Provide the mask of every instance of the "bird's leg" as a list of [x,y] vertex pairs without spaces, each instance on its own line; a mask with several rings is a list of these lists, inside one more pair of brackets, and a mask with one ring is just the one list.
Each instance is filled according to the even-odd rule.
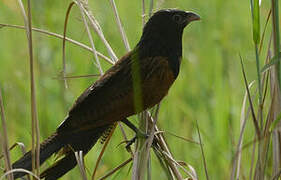
[[125,124],[136,133],[134,137],[131,139],[127,141],[126,148],[127,149],[135,142],[137,138],[148,138],[149,136],[149,135],[145,133],[140,130],[133,124],[127,119],[126,118],[121,121],[122,122]]
[[126,118],[120,121],[123,122],[125,124],[136,133],[136,137],[139,138],[148,138],[149,136],[149,135],[145,133],[140,130]]

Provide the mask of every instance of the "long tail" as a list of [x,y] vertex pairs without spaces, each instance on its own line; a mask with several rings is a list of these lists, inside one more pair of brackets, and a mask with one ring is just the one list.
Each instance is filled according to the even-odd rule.
[[[54,153],[55,153],[60,150],[63,145],[64,147],[64,144],[60,142],[60,138],[58,134],[56,132],[49,137],[42,143],[40,145],[40,165]],[[18,168],[26,169],[27,170],[31,170],[32,168],[32,162],[31,151],[29,151],[21,158],[12,165],[13,169]],[[17,172],[15,173],[14,174],[14,179],[19,178],[25,175],[27,173]]]
[[112,127],[110,126],[105,126],[94,130],[90,131],[81,132],[70,139],[72,139],[68,144],[68,146],[65,146],[63,152],[64,150],[64,157],[58,161],[46,170],[40,175],[40,178],[45,178],[45,180],[55,180],[62,176],[69,171],[75,167],[77,163],[75,156],[75,151],[82,151],[85,156],[89,151],[96,143],[99,138],[109,129]]
[[[83,155],[86,155],[92,147],[93,147],[100,137],[104,135],[107,131],[111,129],[112,125],[108,125],[106,126],[100,127],[93,130],[84,131],[80,131],[75,133],[69,133],[61,135],[60,133],[56,133],[51,136],[41,144],[40,149],[40,165],[53,154],[59,152],[59,151],[63,153],[64,157],[56,162],[52,166],[47,169],[41,174],[40,173],[40,178],[45,178],[45,180],[53,180],[57,179],[62,176],[70,170],[74,168],[77,164],[74,152],[79,151],[83,151]],[[20,159],[13,164],[13,168],[21,168],[31,170],[31,152],[28,152]],[[25,175],[25,173],[14,173],[14,177],[17,178],[21,177]]]
[[[43,142],[40,146],[40,165],[45,161],[53,154],[59,152],[63,152],[64,157],[56,162],[50,167],[43,172],[40,176],[41,178],[45,178],[45,180],[53,180],[57,179],[75,167],[77,163],[74,152],[77,151],[83,151],[83,155],[86,155],[89,151],[96,143],[101,136],[105,136],[106,132],[112,129],[112,125],[107,125],[93,130],[83,131],[78,132],[74,133],[55,133]],[[13,169],[18,168],[26,169],[27,170],[31,170],[32,166],[31,157],[31,152],[29,151],[21,158],[12,165]],[[27,173],[17,172],[14,175],[14,179],[19,178],[25,175]]]

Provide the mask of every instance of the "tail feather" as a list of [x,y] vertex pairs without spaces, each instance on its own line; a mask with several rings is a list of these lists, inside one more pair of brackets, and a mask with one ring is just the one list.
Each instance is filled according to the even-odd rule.
[[[40,165],[54,153],[58,151],[63,145],[60,141],[57,133],[55,133],[52,135],[43,142],[40,145]],[[26,154],[12,165],[13,169],[18,168],[20,168],[25,169],[30,171],[32,168],[32,160],[31,151],[24,153]],[[27,173],[19,172],[15,172],[14,175],[14,179],[19,178],[25,175]]]
[[97,141],[102,135],[104,131],[110,127],[108,126],[104,126],[106,127],[99,128],[94,131],[90,131],[84,132],[79,134],[79,136],[75,136],[69,144],[69,146],[64,147],[63,153],[64,151],[65,153],[63,158],[57,161],[57,162],[47,169],[42,173],[41,172],[40,178],[45,178],[45,180],[55,180],[62,176],[70,170],[74,168],[76,166],[77,162],[75,156],[75,151],[82,151],[84,156],[88,153],[90,149],[94,146]]
[[[83,151],[83,155],[86,155],[89,151],[103,134],[107,129],[111,127],[111,125],[106,126],[86,131],[78,131],[74,133],[70,132],[69,133],[61,132],[56,132],[46,140],[40,145],[40,165],[54,153],[62,152],[64,157],[58,161],[46,170],[40,175],[41,178],[45,178],[47,180],[53,180],[57,179],[62,176],[70,170],[74,168],[77,164],[74,152],[77,151]],[[14,168],[22,168],[28,170],[32,169],[31,153],[29,150],[22,158],[15,162],[12,166]],[[15,172],[14,175],[15,179],[23,176],[27,173]]]
[[57,162],[52,166],[48,168],[48,169],[41,173],[40,178],[45,178],[45,180],[55,180],[62,176],[70,170],[74,168],[76,165],[77,164],[76,159],[74,153],[70,152],[72,153],[69,153],[63,158]]

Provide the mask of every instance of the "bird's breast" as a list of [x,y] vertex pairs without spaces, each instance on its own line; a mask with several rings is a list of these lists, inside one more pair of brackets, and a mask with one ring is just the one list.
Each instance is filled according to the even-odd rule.
[[150,108],[151,107],[157,104],[167,95],[168,91],[175,80],[175,77],[172,69],[170,68],[169,63],[167,59],[163,57],[155,57],[154,59],[153,57],[152,67],[148,69],[150,69],[150,73],[148,73],[146,78],[144,78],[142,85],[142,90],[143,96],[142,94],[143,101],[143,105],[144,109]]

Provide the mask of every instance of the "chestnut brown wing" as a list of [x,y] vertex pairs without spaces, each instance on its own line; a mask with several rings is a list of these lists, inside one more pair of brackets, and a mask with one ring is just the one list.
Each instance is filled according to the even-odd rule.
[[[68,116],[64,122],[60,125],[59,130],[65,130],[69,131],[74,129],[78,131],[84,130],[111,124],[115,122],[151,107],[160,102],[160,101],[167,93],[169,88],[174,80],[172,72],[169,67],[167,59],[162,57],[147,58],[138,60],[132,54],[128,54],[121,59],[79,97],[70,111]],[[141,108],[136,109],[136,91],[140,92],[141,96]],[[139,80],[140,85],[135,85],[137,80],[134,76],[134,67],[138,66]]]

